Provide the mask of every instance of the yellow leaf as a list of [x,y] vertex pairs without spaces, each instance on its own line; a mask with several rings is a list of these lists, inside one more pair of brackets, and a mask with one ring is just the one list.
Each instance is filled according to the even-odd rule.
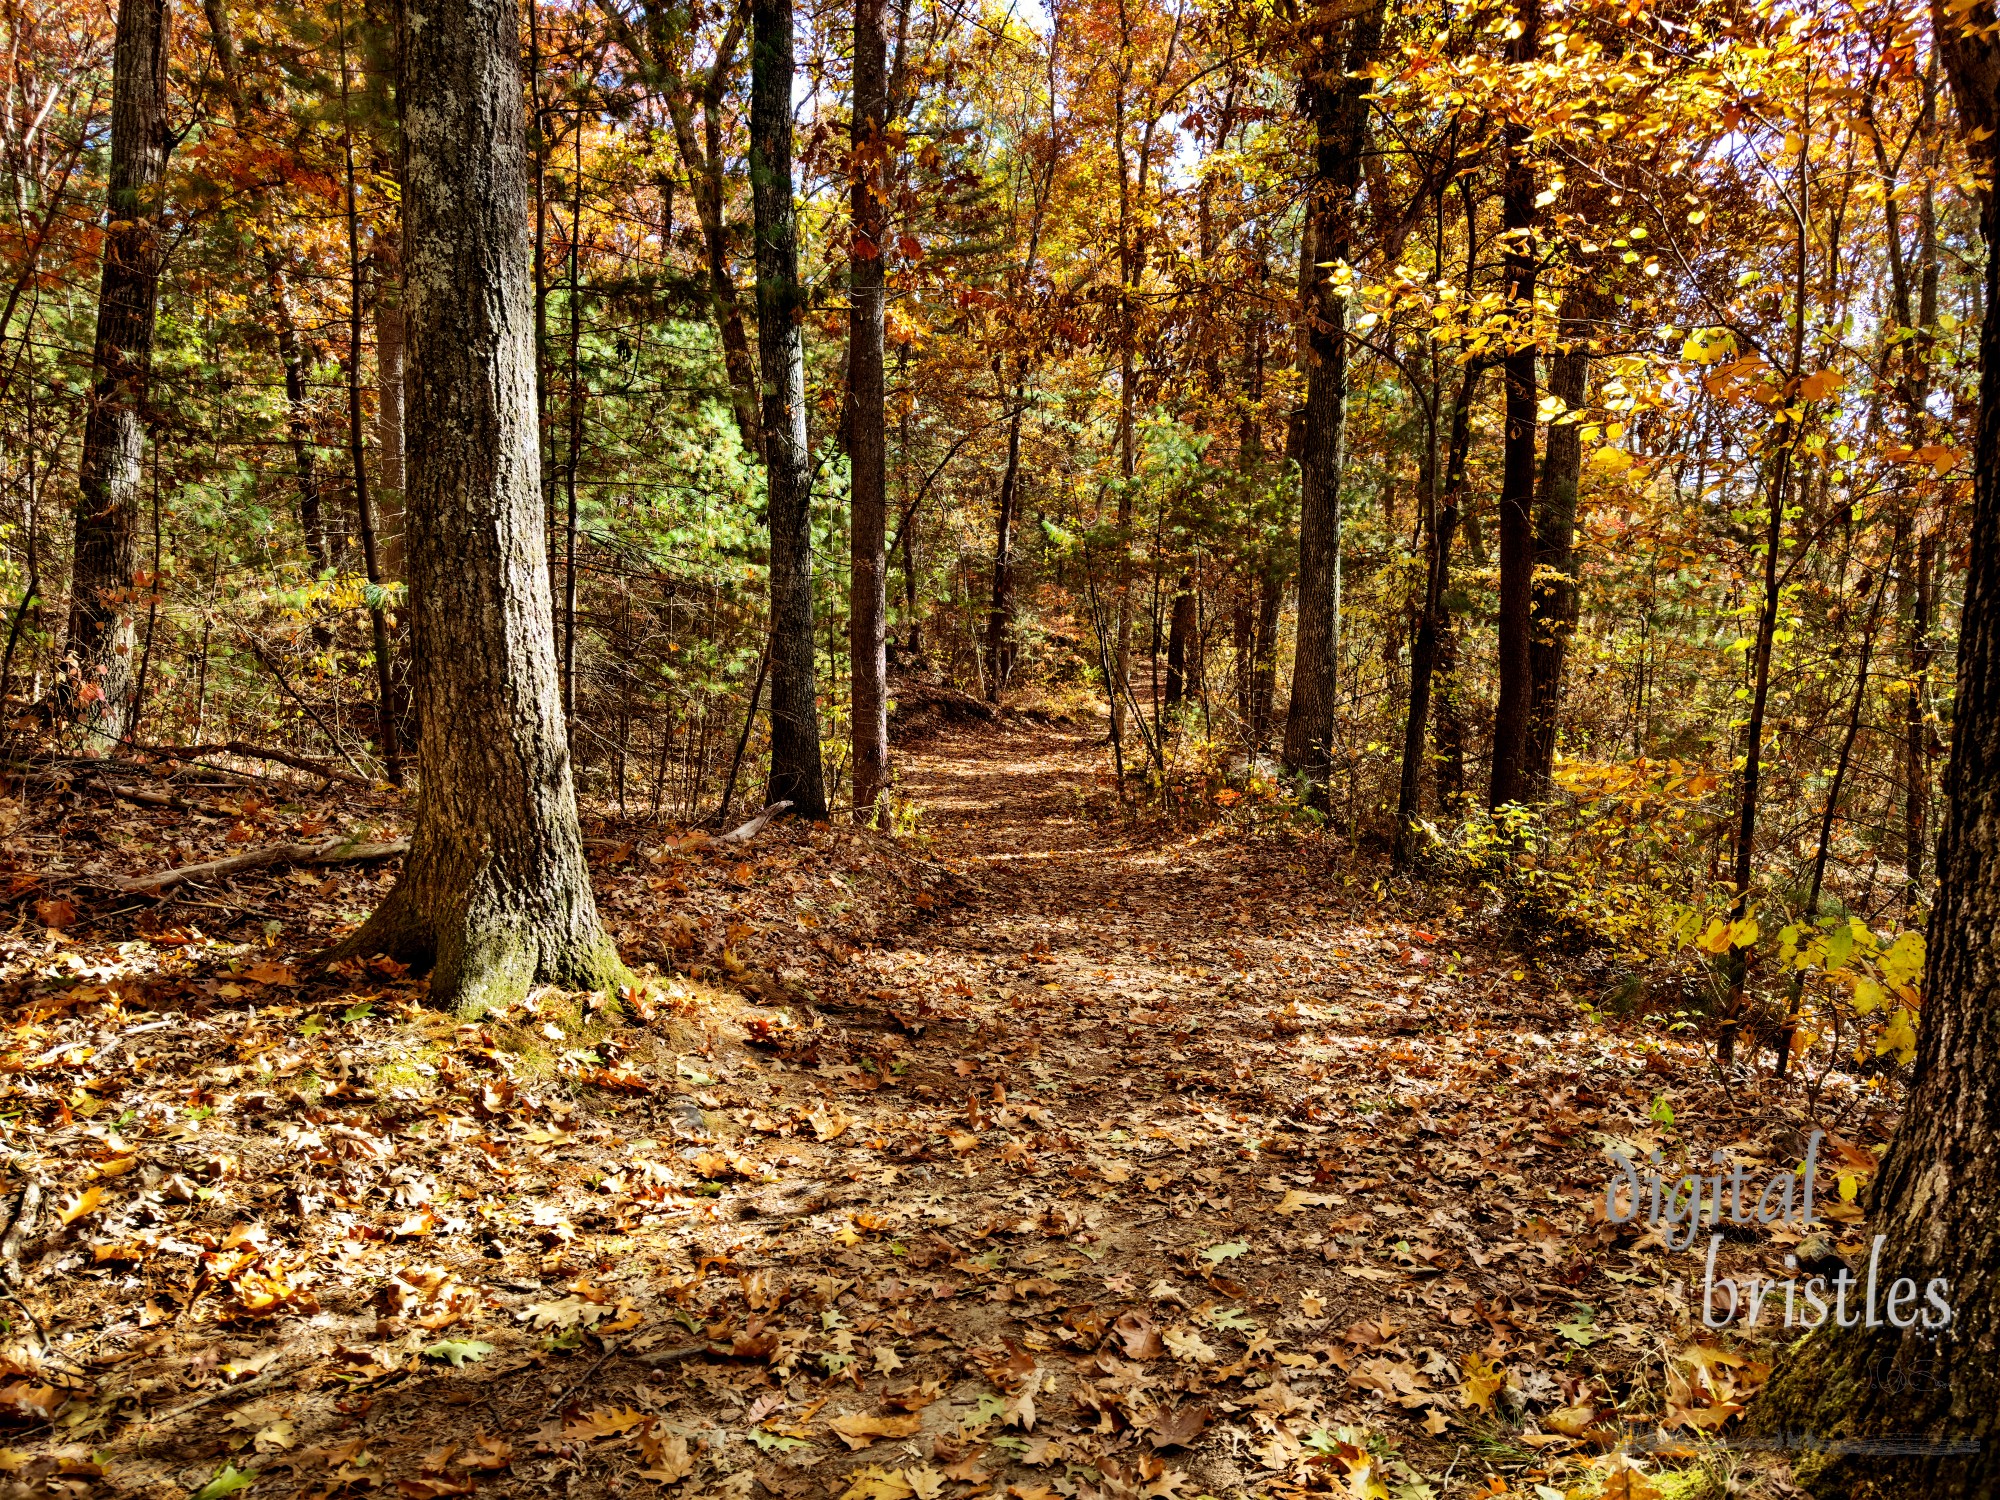
[[1490,1411],[1494,1397],[1507,1383],[1506,1371],[1496,1362],[1489,1362],[1475,1352],[1466,1357],[1463,1367],[1465,1378],[1460,1389],[1461,1398],[1467,1406],[1486,1412]]
[[1596,450],[1592,457],[1591,464],[1593,470],[1609,475],[1616,475],[1627,471],[1633,467],[1634,461],[1631,455],[1622,449],[1606,446]]
[[1719,955],[1731,946],[1729,927],[1718,918],[1712,920],[1696,944],[1702,951],[1715,955]]
[[1294,1188],[1287,1191],[1280,1202],[1273,1206],[1272,1211],[1281,1214],[1296,1214],[1309,1208],[1326,1206],[1329,1199],[1324,1195],[1310,1193]]
[[1914,1060],[1916,1049],[1916,1039],[1913,1016],[1907,1008],[1899,1008],[1877,1042],[1875,1055],[1880,1056],[1893,1051],[1899,1062],[1906,1065]]
[[100,1206],[103,1196],[103,1189],[93,1184],[74,1196],[59,1212],[60,1222],[66,1226],[96,1210]]

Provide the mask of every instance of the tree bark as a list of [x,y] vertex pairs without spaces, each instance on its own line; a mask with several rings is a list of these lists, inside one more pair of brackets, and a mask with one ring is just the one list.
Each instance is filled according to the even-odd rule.
[[1197,634],[1197,603],[1192,568],[1183,566],[1178,575],[1170,610],[1165,691],[1165,718],[1161,732],[1178,719],[1183,703],[1193,690],[1199,668]]
[[[1529,798],[1545,797],[1552,780],[1557,721],[1568,642],[1575,628],[1578,605],[1574,540],[1582,453],[1580,429],[1573,423],[1552,423],[1548,426],[1534,516],[1534,560],[1529,649],[1530,682],[1524,788]],[[1563,347],[1552,357],[1547,390],[1572,410],[1581,407],[1586,396],[1588,374],[1587,323],[1575,315],[1564,318]]]
[[375,311],[378,367],[377,442],[377,517],[383,575],[392,581],[405,580],[407,568],[404,535],[404,485],[405,355],[402,308],[393,298],[393,285],[379,287]]
[[988,621],[987,664],[987,699],[998,704],[1002,686],[1011,669],[1008,633],[1013,613],[1012,533],[1017,502],[1024,381],[1018,381],[1013,393],[1014,409],[1009,419],[1005,460],[997,503],[992,601]]
[[820,821],[827,813],[817,706],[814,649],[809,465],[805,412],[803,323],[805,301],[798,274],[798,241],[792,170],[793,17],[789,0],[751,0],[752,64],[750,159],[756,242],[759,360],[764,382],[762,416],[766,463],[771,623],[771,763],[765,802],[790,801],[794,815]]
[[850,290],[849,358],[851,499],[850,546],[850,632],[852,753],[855,821],[872,823],[889,779],[887,715],[886,594],[887,495],[884,342],[884,275],[888,150],[887,14],[883,0],[855,0],[854,9]]
[[1303,275],[1307,376],[1301,451],[1297,637],[1283,757],[1286,766],[1304,777],[1311,802],[1324,806],[1336,715],[1340,614],[1341,526],[1340,503],[1347,395],[1346,302],[1335,290],[1335,267],[1351,254],[1354,215],[1369,108],[1370,81],[1357,75],[1379,51],[1385,6],[1377,0],[1353,21],[1343,53],[1328,33],[1316,38],[1302,93],[1315,138],[1314,176],[1308,210],[1309,266]]
[[[1455,643],[1451,638],[1450,612],[1445,601],[1450,575],[1450,551],[1459,524],[1470,443],[1470,411],[1482,369],[1476,365],[1466,366],[1450,409],[1448,446],[1441,493],[1431,487],[1437,482],[1435,457],[1429,462],[1425,498],[1430,515],[1426,529],[1429,550],[1424,601],[1412,646],[1411,681],[1399,781],[1398,808],[1391,859],[1400,868],[1414,857],[1413,836],[1420,808],[1421,772],[1434,684],[1440,668],[1455,668]],[[1440,730],[1443,726],[1443,707],[1440,703]]]
[[297,485],[298,511],[305,549],[316,574],[325,572],[331,565],[306,381],[306,355],[302,347],[277,251],[269,248],[264,253],[267,291],[272,307],[287,404],[287,433]]
[[134,694],[134,589],[145,420],[162,258],[157,229],[161,184],[171,144],[167,114],[169,22],[165,0],[120,0],[116,30],[106,231],[93,355],[92,394],[86,415],[74,525],[74,549],[67,643],[78,676],[68,689],[68,707],[82,728],[86,751],[105,751],[128,735]]
[[[1872,1190],[1871,1209],[1885,1239],[1879,1263],[1890,1276],[1946,1280],[1953,1317],[1947,1330],[1899,1329],[1888,1322],[1817,1331],[1790,1349],[1752,1416],[1766,1430],[1806,1428],[1826,1441],[1918,1436],[1933,1446],[1918,1454],[1819,1453],[1799,1464],[1798,1477],[1819,1497],[1916,1495],[1991,1500],[2000,1492],[2000,1218],[1991,1211],[2000,1190],[2000,255],[2000,213],[1989,190],[1980,208],[1987,245],[1971,534],[1959,649],[1953,747],[1945,778],[1946,815],[1938,847],[1938,896],[1929,924],[1923,1021],[1903,1115]],[[1990,134],[2000,119],[2000,55],[1990,3],[1963,17],[1939,7],[1937,31],[1965,123]],[[1973,149],[1990,164],[1993,149],[1983,141]]]
[[377,678],[378,745],[390,782],[401,786],[403,778],[395,708],[394,676],[385,608],[380,595],[382,580],[365,448],[362,389],[363,263],[360,251],[358,207],[348,83],[345,14],[344,5],[337,8],[340,30],[340,98],[342,110],[346,232],[350,259],[347,378],[351,475],[365,575],[375,594],[369,608]]
[[537,440],[527,161],[516,0],[407,0],[400,19],[405,83],[406,316],[411,400],[407,416],[408,522],[421,792],[409,856],[399,882],[379,909],[334,954],[384,953],[431,964],[431,1001],[472,1014],[513,1001],[541,982],[573,989],[611,990],[630,979],[599,921],[584,855],[559,696]]
[[[1505,421],[1502,479],[1498,500],[1499,607],[1497,631],[1498,691],[1494,717],[1489,805],[1496,809],[1526,798],[1531,685],[1531,598],[1535,553],[1534,529],[1537,355],[1532,325],[1538,264],[1533,236],[1536,219],[1534,170],[1527,153],[1530,130],[1526,123],[1509,122],[1504,128],[1503,231],[1506,237],[1505,298],[1514,324],[1503,365]],[[1519,11],[1520,34],[1508,44],[1508,62],[1518,65],[1532,62],[1538,51],[1539,0],[1524,0]]]

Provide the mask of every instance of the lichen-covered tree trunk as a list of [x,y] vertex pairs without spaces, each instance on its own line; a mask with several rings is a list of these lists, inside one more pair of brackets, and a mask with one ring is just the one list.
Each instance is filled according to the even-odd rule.
[[763,380],[762,420],[766,462],[771,630],[771,758],[767,802],[790,801],[794,816],[821,820],[827,815],[814,657],[809,462],[806,425],[803,336],[804,294],[798,275],[798,240],[792,168],[793,17],[789,0],[753,0],[750,159],[756,244],[759,363]]
[[1303,273],[1307,368],[1300,451],[1299,604],[1291,694],[1283,748],[1284,764],[1304,777],[1314,803],[1324,802],[1336,713],[1340,616],[1341,534],[1340,500],[1347,398],[1346,299],[1335,291],[1335,267],[1349,256],[1369,106],[1370,81],[1361,75],[1379,50],[1385,6],[1378,0],[1352,20],[1344,50],[1323,34],[1313,48],[1304,94],[1315,135],[1315,162],[1309,213],[1310,264]]
[[525,128],[519,65],[517,0],[407,0],[403,15],[406,144],[406,326],[410,395],[406,418],[406,500],[421,787],[411,852],[396,888],[339,953],[377,953],[432,965],[431,1000],[474,1014],[545,982],[573,989],[613,989],[628,978],[600,924],[585,863],[558,687],[537,438]]
[[[1938,892],[1930,924],[1922,1027],[1903,1115],[1872,1192],[1873,1218],[1886,1239],[1879,1256],[1882,1276],[1911,1279],[1921,1288],[1942,1277],[1953,1316],[1944,1330],[1876,1324],[1814,1332],[1788,1352],[1752,1416],[1767,1431],[1806,1432],[1824,1443],[1916,1438],[1922,1451],[1809,1452],[1796,1467],[1799,1478],[1816,1496],[1988,1500],[2000,1495],[2000,1216],[1993,1209],[2000,1196],[2000,258],[2000,213],[1989,195],[1981,210],[1987,248],[1973,512],[1961,629],[1952,752],[1945,778],[1945,811],[1937,858]],[[1967,124],[1991,133],[2000,120],[2000,57],[1991,5],[1981,4],[1966,18],[1939,11],[1942,47]]]
[[160,187],[170,146],[167,112],[169,25],[165,0],[120,0],[116,29],[106,232],[94,346],[92,393],[86,415],[74,525],[74,550],[67,644],[78,674],[68,693],[68,706],[85,733],[84,748],[92,754],[108,749],[129,734],[135,683],[133,604],[147,391],[151,367],[162,256],[157,231]]

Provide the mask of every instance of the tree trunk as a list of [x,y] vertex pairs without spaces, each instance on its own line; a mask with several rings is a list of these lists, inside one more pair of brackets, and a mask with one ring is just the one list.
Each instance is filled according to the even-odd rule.
[[1006,455],[996,509],[996,531],[992,601],[988,620],[987,667],[987,698],[997,704],[1003,684],[1011,669],[1008,632],[1013,613],[1012,531],[1017,502],[1024,381],[1018,381],[1013,394],[1014,407],[1009,420]]
[[1161,731],[1177,719],[1185,699],[1190,696],[1198,667],[1197,618],[1195,582],[1191,568],[1183,566],[1178,575],[1170,611],[1165,692],[1165,720]]
[[850,640],[852,748],[855,819],[872,823],[890,775],[887,727],[886,590],[887,495],[884,342],[884,265],[888,155],[887,18],[883,0],[854,0],[852,230],[849,353],[851,500]]
[[1335,266],[1349,257],[1369,106],[1370,80],[1355,76],[1372,62],[1381,41],[1384,5],[1378,0],[1355,19],[1343,55],[1331,34],[1321,33],[1307,62],[1304,100],[1315,134],[1314,176],[1308,214],[1309,265],[1303,278],[1307,373],[1300,461],[1299,604],[1291,696],[1283,750],[1284,764],[1304,776],[1310,801],[1324,807],[1336,713],[1340,615],[1341,526],[1340,503],[1347,396],[1346,300],[1335,292]]
[[316,573],[323,573],[331,566],[306,382],[305,353],[301,346],[277,250],[268,248],[264,255],[267,291],[272,307],[287,404],[287,436],[292,453],[298,493],[298,512],[306,553]]
[[170,147],[167,111],[169,24],[165,0],[120,0],[116,29],[106,232],[93,355],[92,392],[85,423],[74,526],[74,552],[67,643],[79,674],[66,695],[90,754],[106,750],[127,736],[134,692],[134,589],[145,420],[162,257],[157,231],[161,184]]
[[[1531,684],[1531,597],[1535,552],[1534,526],[1537,356],[1533,327],[1538,260],[1533,237],[1536,218],[1534,169],[1527,156],[1529,125],[1510,122],[1504,129],[1505,168],[1502,195],[1502,221],[1506,238],[1505,297],[1514,324],[1503,364],[1505,421],[1502,478],[1498,501],[1499,606],[1497,632],[1498,691],[1494,717],[1489,805],[1496,809],[1526,798]],[[1508,60],[1517,66],[1532,62],[1538,50],[1539,0],[1524,0],[1519,13],[1520,35],[1509,43]]]
[[390,782],[400,785],[403,779],[397,734],[393,669],[384,604],[379,590],[383,581],[366,462],[362,392],[363,264],[360,252],[358,210],[348,82],[345,14],[343,6],[336,9],[340,28],[340,98],[342,110],[346,232],[349,257],[349,312],[347,377],[351,478],[366,579],[375,593],[369,608],[377,677],[378,746]]
[[[1530,682],[1524,790],[1531,799],[1545,796],[1551,784],[1556,731],[1567,645],[1576,623],[1578,605],[1574,540],[1581,467],[1581,434],[1575,423],[1551,423],[1548,427],[1535,510],[1534,561],[1529,652]],[[1552,358],[1547,390],[1573,410],[1585,400],[1588,374],[1587,324],[1578,316],[1564,318],[1564,347]]]
[[421,787],[410,856],[390,897],[335,954],[383,953],[432,965],[431,1000],[472,1014],[513,1001],[541,982],[573,989],[614,990],[629,979],[599,921],[584,856],[558,690],[536,424],[527,159],[515,0],[405,0],[401,29],[406,97],[406,315],[411,393],[407,433],[409,546]]
[[1252,750],[1263,750],[1271,733],[1275,699],[1277,632],[1285,588],[1284,573],[1275,563],[1267,563],[1259,578],[1259,596],[1253,643],[1253,663],[1251,706]]
[[764,381],[762,420],[766,462],[771,624],[771,761],[766,804],[789,800],[794,816],[820,821],[827,813],[816,697],[809,475],[805,405],[803,327],[805,301],[797,270],[798,246],[792,172],[793,17],[789,0],[753,0],[750,159],[756,241],[759,359]]
[[[642,37],[636,34],[617,5],[608,1],[601,7],[614,32],[666,98],[678,148],[689,175],[705,246],[710,306],[722,349],[732,408],[745,448],[763,455],[757,373],[743,322],[741,302],[729,264],[728,230],[725,222],[723,121],[724,93],[748,19],[746,3],[732,9],[697,90],[681,77],[678,56],[689,14],[681,7],[649,0],[641,8]],[[698,94],[702,107],[702,135],[697,138],[691,101]]]
[[[1450,409],[1448,447],[1441,492],[1430,505],[1425,596],[1412,647],[1411,683],[1400,772],[1397,819],[1391,858],[1398,867],[1406,866],[1414,855],[1412,836],[1419,813],[1422,765],[1435,676],[1441,666],[1455,666],[1455,648],[1445,596],[1450,576],[1450,549],[1458,528],[1470,442],[1470,413],[1480,374],[1477,365],[1467,365]],[[1438,478],[1433,447],[1425,489],[1428,502]],[[1440,704],[1440,724],[1443,728],[1443,708]]]

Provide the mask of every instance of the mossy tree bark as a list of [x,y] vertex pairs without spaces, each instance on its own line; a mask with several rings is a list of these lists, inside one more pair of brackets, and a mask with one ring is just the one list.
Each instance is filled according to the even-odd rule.
[[[1943,1331],[1880,1325],[1816,1331],[1788,1352],[1752,1416],[1765,1431],[1806,1432],[1822,1442],[1917,1439],[1924,1451],[1815,1452],[1798,1463],[1798,1479],[1821,1497],[1925,1496],[1930,1500],[1992,1500],[2000,1495],[2000,1216],[1993,1207],[2000,1198],[2000,260],[1993,255],[2000,219],[1989,193],[1981,211],[1988,248],[1970,552],[1962,617],[1953,747],[1945,781],[1946,813],[1938,850],[1939,891],[1930,923],[1923,1023],[1905,1112],[1873,1189],[1883,1277],[1948,1280],[1953,1319]],[[1940,6],[1936,26],[1966,124],[1986,131],[1985,155],[2000,117],[2000,49],[1990,3],[1964,16]]]
[[406,146],[407,520],[421,791],[411,850],[398,886],[338,954],[383,953],[432,966],[432,1002],[472,1013],[515,999],[536,983],[609,990],[629,979],[599,921],[585,863],[558,687],[537,436],[525,138],[516,0],[408,0],[402,11]]

